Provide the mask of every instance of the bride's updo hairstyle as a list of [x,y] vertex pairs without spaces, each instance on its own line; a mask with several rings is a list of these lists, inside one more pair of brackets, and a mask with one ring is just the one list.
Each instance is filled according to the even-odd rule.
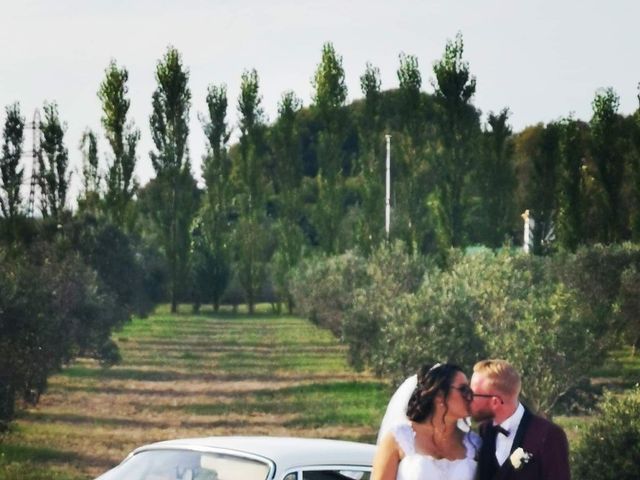
[[445,399],[448,397],[454,377],[458,372],[462,372],[462,369],[456,365],[438,363],[432,366],[428,365],[423,365],[417,373],[417,385],[409,400],[407,408],[407,417],[412,421],[420,423],[432,416],[435,410],[435,402],[437,396],[441,391]]

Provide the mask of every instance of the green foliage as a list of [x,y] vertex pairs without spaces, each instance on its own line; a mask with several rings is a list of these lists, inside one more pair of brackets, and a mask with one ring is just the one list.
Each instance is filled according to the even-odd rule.
[[371,63],[367,62],[365,71],[360,78],[360,86],[365,99],[365,113],[361,122],[367,127],[375,129],[375,124],[378,119],[379,121],[379,111],[381,99],[381,86],[380,71],[378,67],[374,67]]
[[446,247],[453,246],[461,246],[465,244],[465,222],[470,200],[469,189],[473,176],[476,172],[477,150],[476,146],[480,134],[479,123],[479,113],[471,103],[476,87],[476,80],[470,73],[468,63],[462,58],[464,50],[462,36],[458,34],[455,40],[447,42],[443,56],[434,66],[435,81],[434,85],[439,117],[441,151],[434,157],[435,163],[433,171],[438,177],[435,193],[432,204],[432,212],[438,219],[437,223],[439,227],[436,231],[440,244]]
[[634,354],[640,345],[640,315],[637,313],[640,312],[640,262],[635,262],[624,269],[620,278],[620,289],[617,304],[617,313],[621,316],[621,320],[623,327],[623,334],[627,343],[633,347]]
[[344,173],[344,160],[343,143],[345,139],[345,113],[343,108],[347,97],[347,90],[341,56],[336,53],[334,46],[330,43],[325,43],[323,47],[321,61],[318,65],[312,82],[314,90],[313,98],[314,106],[318,114],[323,126],[317,137],[317,152],[319,165],[323,175],[333,183],[333,179]]
[[347,97],[347,89],[345,81],[345,75],[342,63],[342,57],[338,55],[332,43],[328,42],[323,45],[321,61],[316,70],[312,83],[314,89],[313,100],[315,105],[319,110],[325,121],[331,121],[336,111],[344,105]]
[[567,118],[560,123],[560,151],[561,169],[558,176],[558,195],[557,234],[560,245],[573,252],[583,240],[584,233],[585,199],[584,159],[586,147],[585,143],[585,125],[571,118]]
[[403,103],[402,109],[406,116],[405,122],[411,132],[412,136],[416,136],[419,120],[422,100],[420,91],[422,84],[422,80],[417,57],[413,55],[408,55],[402,52],[399,56],[400,64],[397,73],[398,81]]
[[[408,319],[401,312],[404,305],[404,297],[417,291],[422,281],[426,268],[424,256],[408,254],[406,246],[401,242],[397,241],[392,244],[379,246],[365,263],[364,280],[351,287],[352,298],[347,304],[342,329],[342,337],[349,347],[349,361],[359,370],[370,364],[379,373],[387,373],[391,371],[394,376],[403,374],[415,369],[415,365],[407,367],[406,362],[396,362],[397,357],[387,358],[388,353],[395,348],[392,336],[399,332],[395,327]],[[390,322],[396,324],[391,327]]]
[[64,144],[64,135],[66,127],[60,120],[57,105],[53,103],[44,103],[44,119],[39,126],[41,138],[37,161],[39,166],[38,184],[41,191],[41,212],[44,217],[61,218],[66,207],[66,197],[70,180],[70,172],[68,172],[68,151]]
[[352,301],[352,290],[366,283],[366,263],[363,258],[352,251],[348,251],[343,254],[335,256],[316,255],[304,259],[291,274],[291,290],[297,311],[318,325],[328,329],[338,336],[342,333],[344,316]]
[[83,156],[82,171],[82,184],[83,190],[78,197],[78,210],[81,212],[88,212],[95,215],[98,211],[100,206],[100,202],[101,176],[99,170],[99,166],[98,147],[96,134],[92,130],[88,129],[83,133],[79,146]]
[[191,104],[191,93],[188,86],[189,72],[183,65],[181,56],[177,49],[169,46],[164,56],[157,64],[155,76],[157,83],[157,87],[152,96],[152,113],[150,117],[150,124],[153,142],[157,151],[150,153],[152,164],[157,174],[174,174],[185,167],[185,162],[187,158],[187,140],[189,132],[189,112]]
[[212,232],[215,236],[211,238],[206,223],[202,218],[197,216],[191,229],[191,270],[193,281],[195,308],[196,312],[203,303],[213,303],[214,311],[218,311],[222,297],[230,280],[231,272],[231,262],[229,249],[226,243],[226,237],[217,231]]
[[286,221],[277,221],[273,229],[276,245],[275,250],[270,262],[270,274],[274,289],[279,302],[284,302],[289,313],[293,312],[294,301],[291,291],[289,275],[302,258],[305,241],[303,231],[294,223],[290,223]]
[[635,282],[640,264],[640,247],[635,244],[624,244],[615,246],[605,247],[600,245],[579,248],[575,255],[567,257],[564,261],[559,262],[560,271],[559,276],[568,287],[577,291],[581,299],[580,309],[583,315],[592,318],[594,323],[591,327],[605,349],[611,347],[610,343],[622,335],[635,345],[637,336],[637,315],[635,295]]
[[84,193],[87,195],[91,192],[99,193],[100,189],[100,183],[101,179],[99,171],[99,163],[97,139],[96,134],[91,129],[87,129],[83,134],[81,139],[80,146],[83,156],[83,165],[82,169]]
[[473,314],[477,323],[476,330],[482,341],[488,357],[501,357],[509,359],[523,375],[523,396],[532,409],[549,414],[557,401],[571,389],[579,385],[594,367],[603,361],[610,345],[604,342],[605,338],[612,339],[611,335],[597,336],[594,329],[595,319],[580,308],[581,300],[575,291],[566,287],[555,275],[549,259],[521,254],[514,255],[504,252],[496,256],[490,254],[474,257],[464,262],[475,266],[468,273],[462,272],[459,276],[473,278],[472,296],[478,304]]
[[302,101],[291,91],[286,91],[282,96],[278,106],[278,118],[271,130],[271,145],[273,157],[272,178],[274,193],[280,196],[279,208],[282,210],[295,207],[295,190],[299,185],[302,177],[301,144],[296,117],[302,105]]
[[624,333],[633,341],[637,341],[637,291],[638,249],[632,246],[604,249],[598,248],[550,257],[531,256],[520,252],[480,250],[464,253],[452,251],[442,268],[420,255],[408,255],[404,245],[383,246],[366,259],[351,252],[336,257],[313,257],[302,262],[293,275],[292,292],[300,313],[333,332],[348,344],[350,362],[358,368],[368,367],[396,382],[424,362],[451,361],[470,369],[477,359],[492,357],[506,358],[523,373],[523,397],[533,410],[551,414],[558,400],[580,387],[593,369],[602,363]]
[[233,167],[235,179],[238,187],[242,213],[256,213],[263,207],[265,192],[265,166],[266,162],[265,155],[265,135],[264,114],[261,104],[262,99],[259,90],[259,78],[255,69],[250,71],[245,71],[242,76],[238,105],[240,137],[239,142],[239,155]]
[[230,133],[226,123],[227,101],[226,87],[210,85],[207,96],[208,118],[201,118],[208,143],[207,152],[203,159],[203,175],[207,188],[203,204],[194,222],[191,232],[192,273],[196,298],[196,309],[201,302],[209,301],[213,303],[214,311],[218,310],[222,298],[231,278],[231,249],[230,245],[231,227],[229,219],[232,210],[233,192],[231,181],[231,164],[227,149]]
[[126,234],[122,228],[104,219],[99,219],[91,215],[78,215],[70,222],[64,225],[64,230],[71,249],[79,253],[86,264],[96,272],[103,285],[103,289],[115,298],[117,314],[127,318],[133,314],[144,317],[149,313],[153,305],[158,299],[152,297],[149,292],[155,288],[148,284],[147,276],[152,271],[147,271],[146,252],[140,241]]
[[512,237],[515,226],[520,224],[513,200],[516,184],[514,161],[514,152],[511,127],[507,123],[510,112],[506,107],[499,114],[489,113],[488,123],[492,130],[483,132],[483,153],[478,175],[479,181],[480,204],[476,207],[477,211],[476,215],[477,221],[470,236],[477,242],[495,249],[505,244],[505,240]]
[[20,107],[18,103],[5,107],[6,117],[3,129],[3,137],[2,150],[0,154],[0,211],[5,218],[13,218],[17,216],[21,213],[21,199],[20,188],[22,184],[23,170],[20,166],[20,160],[22,155],[24,134],[25,119],[20,112]]
[[363,107],[356,117],[356,122],[359,126],[358,141],[360,148],[357,173],[359,174],[361,182],[361,192],[363,216],[365,217],[359,226],[361,240],[358,244],[367,252],[382,239],[382,225],[381,216],[376,215],[379,211],[379,206],[383,193],[383,185],[381,180],[383,177],[384,165],[382,161],[385,144],[383,134],[383,120],[381,116],[382,100],[380,70],[367,62],[365,71],[360,78],[361,89],[365,98]]
[[19,398],[34,404],[46,387],[48,376],[78,354],[99,358],[108,362],[116,361],[118,356],[111,345],[110,334],[112,328],[123,323],[128,317],[105,288],[94,272],[84,265],[76,254],[68,253],[43,244],[32,247],[28,252],[0,250],[0,312],[0,349],[3,353],[0,359],[0,376],[3,380],[3,387],[0,391],[0,426],[11,420],[15,412],[15,402]]
[[103,115],[101,121],[105,131],[105,135],[111,148],[111,158],[108,167],[106,177],[105,208],[115,223],[121,226],[127,221],[128,206],[136,191],[137,185],[133,175],[137,159],[136,154],[137,145],[140,138],[140,131],[134,127],[132,123],[127,124],[127,116],[131,101],[127,98],[128,88],[128,72],[126,68],[119,68],[113,59],[105,71],[105,78],[100,85],[98,96],[102,104]]
[[558,177],[560,161],[560,125],[556,123],[550,123],[545,126],[541,124],[527,128],[514,138],[519,191],[518,208],[521,213],[528,209],[535,221],[533,252],[537,254],[548,252],[552,249],[551,243],[554,220],[554,215],[558,207]]
[[139,191],[137,205],[142,219],[145,223],[144,228],[145,239],[150,245],[154,245],[162,254],[168,277],[168,291],[173,308],[177,308],[178,298],[184,298],[188,290],[190,239],[189,232],[193,219],[199,206],[200,194],[194,179],[189,171],[183,170],[173,177],[159,176],[152,180]]
[[620,118],[617,112],[619,107],[619,97],[611,87],[597,92],[592,104],[593,110],[593,116],[591,120],[592,146],[591,150],[593,161],[595,178],[604,193],[603,202],[599,207],[599,213],[604,228],[603,237],[598,240],[608,243],[619,241],[624,237],[622,219],[621,188],[624,177],[625,166],[622,151],[622,143],[623,139],[620,134]]
[[637,478],[640,461],[640,389],[637,385],[633,390],[621,396],[608,392],[605,396],[600,406],[600,413],[594,422],[587,427],[577,447],[573,449],[572,456],[573,475],[582,480],[631,480]]
[[191,175],[187,149],[187,140],[189,132],[189,113],[191,102],[191,93],[188,86],[189,72],[183,67],[181,55],[175,48],[169,46],[163,58],[158,63],[156,69],[157,87],[152,96],[152,113],[150,119],[151,132],[156,151],[150,153],[152,164],[157,174],[147,192],[149,201],[146,205],[146,213],[154,225],[169,266],[171,303],[173,312],[177,310],[178,298],[183,292],[188,274],[189,230],[194,215],[198,208],[198,193],[195,181]]
[[256,304],[267,277],[267,265],[273,251],[273,246],[271,230],[265,219],[254,216],[246,216],[240,218],[235,228],[233,242],[235,249],[235,266],[240,284],[244,291],[247,305],[250,313],[254,313]]

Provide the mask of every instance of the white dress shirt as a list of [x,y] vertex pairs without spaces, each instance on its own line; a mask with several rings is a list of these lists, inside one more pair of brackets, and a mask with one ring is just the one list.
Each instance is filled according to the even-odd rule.
[[496,439],[496,452],[495,452],[499,465],[502,465],[510,455],[516,433],[525,411],[521,403],[519,403],[514,413],[499,425],[510,433],[508,436],[498,432]]

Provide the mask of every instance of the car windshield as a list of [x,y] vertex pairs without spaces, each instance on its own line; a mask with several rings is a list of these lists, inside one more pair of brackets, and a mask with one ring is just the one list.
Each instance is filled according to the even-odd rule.
[[186,450],[170,450],[153,450],[140,452],[99,478],[99,480],[236,480],[265,480],[270,469],[268,464],[254,460],[232,455]]

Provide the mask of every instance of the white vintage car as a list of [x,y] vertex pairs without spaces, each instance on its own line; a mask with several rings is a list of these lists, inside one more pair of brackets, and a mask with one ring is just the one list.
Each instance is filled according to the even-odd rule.
[[119,465],[102,475],[95,480],[369,480],[375,445],[337,440],[281,437],[225,437],[221,436],[165,441],[146,445],[135,450]]

